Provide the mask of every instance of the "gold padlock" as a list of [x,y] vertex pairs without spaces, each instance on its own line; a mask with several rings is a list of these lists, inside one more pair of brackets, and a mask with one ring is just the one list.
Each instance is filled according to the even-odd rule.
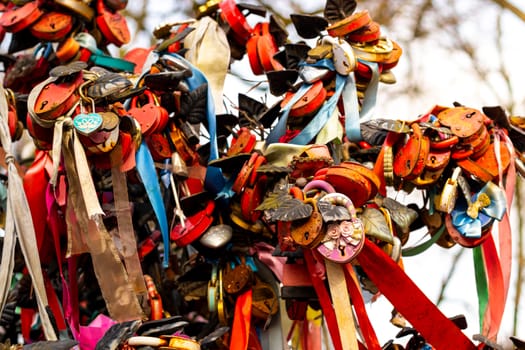
[[452,176],[446,182],[440,195],[435,197],[435,209],[442,212],[451,213],[454,208],[456,202],[457,196],[458,178],[461,173],[461,167],[456,167],[453,172]]

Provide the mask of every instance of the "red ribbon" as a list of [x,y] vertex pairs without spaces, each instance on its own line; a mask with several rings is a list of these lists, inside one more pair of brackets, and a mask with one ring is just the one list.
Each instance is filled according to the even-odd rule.
[[426,340],[430,344],[437,350],[459,349],[464,350],[473,350],[477,347],[465,336],[457,326],[442,313],[420,290],[416,285],[397,264],[378,247],[367,239],[366,240],[363,249],[357,258],[361,266],[367,275],[376,285],[380,291]]
[[235,305],[234,317],[231,336],[230,350],[247,350],[250,336],[251,320],[252,294],[252,290],[250,289],[238,296]]

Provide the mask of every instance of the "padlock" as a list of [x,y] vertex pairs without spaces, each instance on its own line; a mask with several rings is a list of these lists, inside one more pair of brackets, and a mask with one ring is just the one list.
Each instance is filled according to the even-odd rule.
[[250,37],[253,30],[242,13],[237,6],[234,0],[224,0],[219,3],[219,6],[221,11],[220,15],[223,20],[229,25],[233,33],[233,37],[235,41],[239,44],[243,46],[246,44]]
[[167,159],[171,159],[172,153],[173,152],[170,146],[168,139],[161,133],[154,133],[145,138],[146,143],[149,149],[154,160],[158,162],[162,162]]
[[266,158],[257,152],[253,152],[250,157],[250,159],[246,161],[236,178],[232,186],[232,191],[236,193],[240,193],[247,185],[251,180],[255,180],[256,176],[257,176],[255,171],[254,173],[254,169],[258,168],[262,164],[266,163]]
[[[389,38],[383,37],[378,40],[377,43],[351,43],[352,48],[357,58],[366,61],[371,62],[375,62],[381,64],[390,63],[391,66],[392,56],[394,52],[394,44]],[[397,51],[400,56],[401,52]]]
[[352,42],[362,42],[371,43],[376,41],[380,39],[381,35],[380,25],[377,22],[371,21],[363,27],[359,29],[353,31],[347,34],[345,37],[346,40]]
[[37,97],[33,108],[38,117],[43,119],[52,120],[60,117],[72,108],[79,101],[78,88],[83,82],[82,74],[79,74],[72,79],[61,81],[53,82],[45,86]]
[[144,278],[148,294],[150,307],[151,309],[151,313],[149,319],[152,320],[159,320],[163,318],[164,314],[163,306],[161,297],[157,290],[156,286],[151,276],[147,275],[144,275]]
[[84,110],[81,98],[80,105],[80,113],[73,117],[73,125],[76,131],[82,135],[89,136],[97,132],[101,127],[103,123],[102,116],[95,111],[95,104],[93,99],[89,99],[88,101],[91,102],[91,112],[87,113]]
[[215,202],[212,200],[208,200],[205,204],[205,208],[199,211],[195,214],[187,218],[186,218],[184,227],[180,222],[174,226],[170,234],[170,238],[180,247],[190,244],[206,232],[213,222],[213,212],[215,208]]
[[43,12],[40,8],[39,1],[35,1],[26,2],[23,6],[10,9],[3,13],[0,19],[0,25],[8,32],[16,33],[21,31],[27,28],[37,21],[43,14]]
[[[312,84],[303,97],[292,106],[289,113],[290,117],[298,118],[302,118],[309,117],[315,114],[321,107],[324,103],[327,96],[327,92],[323,85],[323,81],[319,80]],[[282,99],[281,106],[283,108],[288,104],[295,94],[296,93],[288,92],[283,100]]]
[[455,107],[446,109],[437,114],[440,124],[449,127],[452,133],[460,138],[468,138],[474,135],[478,135],[484,126],[485,115],[480,111],[472,108],[460,107]]
[[186,139],[184,134],[180,128],[176,125],[175,121],[168,122],[168,135],[176,151],[187,165],[191,165],[195,163],[198,159],[198,155],[195,151],[190,145]]
[[336,191],[345,195],[352,199],[352,201],[356,207],[361,207],[371,198],[373,187],[375,187],[372,180],[355,170],[344,166],[332,166],[318,171],[317,171],[314,177],[314,180],[324,180],[331,184],[335,189]]
[[333,24],[326,28],[329,35],[335,37],[343,37],[366,26],[372,21],[368,11],[364,10],[362,11],[356,12],[349,16]]
[[97,13],[96,22],[105,39],[109,42],[119,47],[130,42],[130,35],[127,23],[126,18],[117,11],[111,10],[104,2],[104,0],[97,0]]
[[270,23],[265,22],[261,24],[261,34],[258,39],[257,44],[257,53],[262,67],[264,71],[279,71],[285,68],[273,57],[278,51],[278,47],[276,43],[275,39],[270,32]]
[[290,228],[290,236],[296,244],[303,247],[312,248],[316,247],[322,240],[324,236],[323,231],[323,220],[321,214],[318,209],[316,199],[309,198],[305,199],[304,203],[312,206],[313,210],[311,215],[307,218],[293,221]]
[[255,209],[261,204],[266,191],[267,177],[265,174],[258,174],[257,169],[266,162],[264,157],[260,156],[265,160],[257,162],[251,172],[247,185],[242,189],[240,202],[241,204],[241,213],[244,219],[254,224],[261,216],[261,212]]
[[53,0],[54,3],[74,13],[87,22],[91,22],[94,16],[95,12],[93,8],[89,6],[89,4],[84,1],[80,0]]
[[319,201],[327,201],[333,205],[344,206],[349,212],[351,219],[329,224],[327,225],[325,237],[317,247],[317,251],[327,259],[334,262],[343,264],[352,261],[359,253],[364,245],[365,237],[364,227],[362,221],[358,218],[353,204],[350,198],[340,193],[333,193],[325,195]]
[[72,37],[69,37],[59,43],[56,50],[55,54],[60,63],[63,64],[71,61],[78,57],[79,60],[80,47],[79,43]]
[[[422,159],[421,154],[423,136],[420,127],[416,122],[411,125],[412,133],[408,136],[408,140],[398,149],[394,157],[393,169],[396,176],[402,178],[409,177],[420,164]],[[430,145],[428,142],[428,148]],[[424,164],[425,159],[423,159]]]
[[61,41],[71,30],[73,26],[73,19],[71,15],[62,12],[52,11],[43,14],[37,21],[30,26],[30,30],[33,35],[39,39],[49,41]]
[[241,127],[237,133],[232,139],[230,146],[227,152],[227,155],[230,156],[242,153],[248,153],[252,152],[255,146],[256,142],[256,136],[249,129],[245,127]]
[[224,291],[231,295],[237,295],[241,293],[247,289],[251,288],[254,282],[254,274],[250,267],[246,263],[246,259],[243,255],[240,259],[241,260],[240,264],[236,264],[232,269],[232,263],[227,263],[223,271],[223,285]]
[[445,183],[440,195],[436,196],[434,202],[435,209],[447,213],[451,213],[454,208],[458,195],[458,178],[461,174],[461,167],[456,167],[453,172],[450,178]]
[[279,299],[276,292],[272,286],[268,283],[262,281],[259,277],[255,276],[255,283],[252,287],[252,315],[255,319],[256,323],[258,321],[263,323],[263,325],[267,323],[279,310]]
[[322,43],[328,43],[332,45],[333,58],[332,58],[336,72],[343,76],[347,76],[356,69],[357,63],[357,59],[353,49],[346,41],[339,38],[335,38],[331,36],[326,36],[322,38]]
[[142,93],[147,99],[147,103],[139,105],[139,96],[136,96],[132,99],[128,113],[132,117],[140,123],[142,134],[145,136],[149,135],[157,131],[161,131],[158,125],[167,125],[168,113],[166,109],[160,106],[157,98],[150,90],[146,90]]

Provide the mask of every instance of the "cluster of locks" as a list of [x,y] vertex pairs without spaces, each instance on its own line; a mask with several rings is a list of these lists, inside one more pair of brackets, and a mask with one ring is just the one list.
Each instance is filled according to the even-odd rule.
[[[0,22],[3,37],[10,40],[8,54],[0,56],[6,71],[0,95],[0,138],[5,153],[7,199],[3,204],[5,219],[0,275],[6,283],[0,289],[4,343],[18,343],[20,333],[27,348],[136,349],[321,349],[324,345],[336,349],[495,349],[509,282],[511,257],[509,213],[517,170],[523,174],[522,118],[508,117],[500,107],[485,107],[482,111],[463,106],[437,107],[411,121],[378,118],[374,111],[379,83],[395,84],[394,70],[403,52],[397,43],[383,34],[366,10],[356,11],[356,1],[327,0],[324,16],[291,14],[293,26],[303,41],[291,43],[286,27],[262,7],[228,0],[211,0],[197,8],[195,20],[158,25],[153,34],[158,42],[151,48],[132,48],[121,59],[108,54],[107,45],[122,46],[130,41],[128,26],[121,12],[128,1],[35,0],[2,2]],[[476,346],[462,331],[466,323],[463,317],[446,318],[403,272],[403,257],[422,253],[435,244],[448,248],[456,244],[474,249],[482,325]],[[241,92],[233,111],[224,111],[223,88],[231,61],[245,58],[254,75],[264,75],[277,102],[270,107]],[[393,323],[401,329],[397,339],[381,345],[365,310],[365,295],[384,295],[395,306]],[[18,168],[10,150],[26,129],[36,147],[34,160]],[[419,203],[401,203],[387,194],[398,191],[422,193]],[[428,232],[416,246],[409,242],[411,233]],[[491,232],[498,225],[498,249]],[[17,239],[22,252],[14,250]]]

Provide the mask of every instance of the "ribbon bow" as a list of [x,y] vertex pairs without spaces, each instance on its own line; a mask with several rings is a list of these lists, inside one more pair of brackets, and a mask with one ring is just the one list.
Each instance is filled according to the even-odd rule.
[[489,181],[485,185],[480,191],[473,196],[466,209],[461,207],[456,207],[452,213],[452,223],[463,236],[470,238],[477,238],[481,237],[482,231],[482,225],[488,218],[492,218],[501,221],[506,211],[506,196],[504,191],[494,183]]

